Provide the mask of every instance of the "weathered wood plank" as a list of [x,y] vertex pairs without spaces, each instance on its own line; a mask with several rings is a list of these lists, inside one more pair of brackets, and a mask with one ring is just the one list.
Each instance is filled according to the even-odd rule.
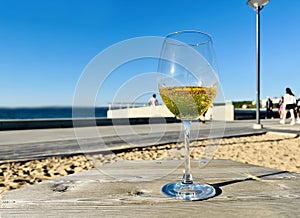
[[216,187],[218,193],[216,197],[204,201],[184,202],[171,199],[164,196],[160,191],[163,184],[181,178],[182,168],[180,161],[125,161],[107,165],[99,170],[91,170],[64,177],[5,193],[1,197],[1,217],[101,217],[205,217],[299,217],[300,195],[300,175],[293,173],[239,163],[227,160],[214,160],[203,167],[197,162],[192,163],[193,174],[196,180],[210,183]]

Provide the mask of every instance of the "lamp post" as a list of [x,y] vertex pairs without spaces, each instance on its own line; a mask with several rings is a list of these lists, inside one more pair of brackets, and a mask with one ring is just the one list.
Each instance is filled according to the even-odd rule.
[[269,3],[269,0],[248,0],[247,4],[253,8],[256,12],[256,74],[257,78],[256,83],[257,81],[256,100],[256,124],[253,125],[253,128],[256,129],[261,129],[262,127],[261,123],[260,122],[260,12],[263,8],[265,5]]

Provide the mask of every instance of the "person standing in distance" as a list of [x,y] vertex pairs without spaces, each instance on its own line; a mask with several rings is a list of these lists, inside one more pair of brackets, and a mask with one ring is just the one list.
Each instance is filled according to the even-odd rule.
[[285,108],[284,110],[283,96],[280,96],[280,98],[278,104],[278,112],[280,119],[282,119],[284,114],[284,112]]
[[290,88],[286,88],[286,94],[284,96],[284,104],[285,110],[283,115],[283,119],[281,120],[280,121],[281,124],[285,124],[286,117],[288,110],[290,113],[291,117],[292,121],[291,121],[290,125],[294,125],[295,123],[295,116],[294,111],[297,106],[296,103],[296,98],[292,92]]
[[273,103],[269,96],[267,97],[266,106],[266,119],[270,118],[273,119]]
[[150,106],[157,106],[158,104],[158,100],[156,98],[156,94],[153,94],[151,98],[149,99],[148,104]]

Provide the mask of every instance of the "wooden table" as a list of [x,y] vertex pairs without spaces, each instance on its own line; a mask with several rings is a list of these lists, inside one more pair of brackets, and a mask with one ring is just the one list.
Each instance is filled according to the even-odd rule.
[[82,172],[53,180],[43,182],[39,184],[4,193],[1,197],[0,217],[102,217],[231,217],[300,217],[300,175],[292,173],[225,160],[214,160],[204,166],[192,161],[194,180],[206,182],[213,185],[217,190],[217,196],[203,201],[179,201],[165,197],[160,191],[162,185],[168,182],[181,179],[183,168],[180,161],[125,161],[107,165],[100,171],[96,169]]

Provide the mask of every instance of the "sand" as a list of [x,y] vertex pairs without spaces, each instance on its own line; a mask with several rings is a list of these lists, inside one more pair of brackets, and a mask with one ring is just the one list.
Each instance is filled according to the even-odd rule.
[[[0,165],[0,194],[7,191],[38,183],[42,181],[51,179],[98,167],[102,165],[114,162],[120,159],[129,160],[157,160],[180,159],[184,159],[184,150],[182,144],[167,144],[165,145],[153,146],[128,150],[113,154],[101,154],[90,156],[80,155],[65,157],[55,157],[38,160],[25,161],[21,162],[6,163]],[[229,159],[240,162],[245,163],[298,173],[300,173],[300,138],[290,134],[272,133],[267,133],[262,135],[242,137],[225,138],[218,140],[208,140],[192,142],[191,145],[192,150],[191,155],[192,159],[200,160],[221,159]]]

